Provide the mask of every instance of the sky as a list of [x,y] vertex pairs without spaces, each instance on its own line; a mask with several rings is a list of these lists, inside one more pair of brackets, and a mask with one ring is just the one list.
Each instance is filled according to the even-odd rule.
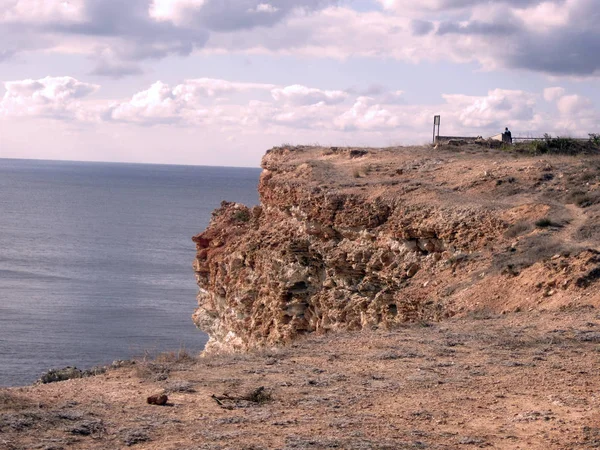
[[258,167],[265,151],[277,145],[387,146],[421,144],[431,142],[434,115],[441,114],[441,135],[492,136],[509,126],[514,136],[556,135],[582,137],[599,132],[600,12],[597,0],[70,0],[0,0],[0,157]]

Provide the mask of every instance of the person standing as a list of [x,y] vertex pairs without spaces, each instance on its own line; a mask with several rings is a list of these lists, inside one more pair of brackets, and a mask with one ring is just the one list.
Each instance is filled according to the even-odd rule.
[[505,129],[503,141],[509,144],[512,144],[512,134],[508,127],[505,128]]

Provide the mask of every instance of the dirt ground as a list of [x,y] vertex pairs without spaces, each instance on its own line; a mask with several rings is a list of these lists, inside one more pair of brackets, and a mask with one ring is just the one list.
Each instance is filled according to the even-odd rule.
[[[27,387],[0,390],[0,449],[108,449],[133,447],[143,449],[447,449],[485,448],[534,450],[600,448],[600,311],[590,306],[571,309],[496,315],[484,310],[440,323],[411,324],[392,331],[382,330],[311,336],[279,349],[239,355],[194,358],[178,353],[159,355],[156,360],[141,361],[95,377]],[[170,401],[165,407],[146,404],[147,396],[167,392]]]

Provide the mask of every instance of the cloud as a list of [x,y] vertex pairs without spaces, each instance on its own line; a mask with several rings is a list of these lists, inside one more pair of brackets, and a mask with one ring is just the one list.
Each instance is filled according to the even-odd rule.
[[421,36],[426,35],[433,31],[435,27],[434,23],[429,21],[423,20],[413,20],[410,25],[413,36]]
[[553,102],[557,100],[565,94],[565,89],[561,87],[549,87],[551,88],[546,88],[543,93],[544,99],[548,102]]
[[397,115],[377,104],[373,104],[373,99],[368,97],[359,97],[351,108],[335,119],[335,125],[343,130],[377,130],[388,129],[398,127],[399,123],[399,119]]
[[271,91],[273,98],[277,101],[281,101],[293,105],[313,105],[321,102],[329,105],[336,104],[343,102],[349,96],[346,92],[338,90],[322,90],[313,88],[309,88],[301,85],[292,85],[282,88],[276,88]]
[[600,116],[588,98],[567,92],[561,87],[550,87],[539,93],[517,90],[492,89],[484,95],[445,94],[441,103],[433,105],[408,104],[402,101],[403,93],[375,86],[366,89],[328,90],[298,85],[276,86],[265,83],[250,83],[208,78],[186,80],[173,86],[159,81],[123,100],[94,100],[91,95],[100,87],[68,77],[47,77],[39,80],[24,80],[5,83],[6,92],[0,103],[0,116],[4,121],[22,117],[90,122],[94,121],[96,125],[121,127],[175,125],[178,130],[201,130],[232,136],[256,135],[279,136],[284,141],[288,135],[301,136],[301,131],[330,138],[346,136],[356,142],[384,145],[386,136],[398,136],[395,142],[410,143],[428,141],[432,117],[439,113],[442,117],[442,134],[491,136],[509,126],[515,134],[536,136],[544,133],[582,135],[594,130]]
[[85,54],[95,61],[94,74],[116,77],[139,74],[142,62],[174,55],[187,56],[196,51],[226,53],[306,55],[311,57],[334,58],[366,57],[395,59],[417,63],[424,61],[478,62],[484,69],[521,69],[558,76],[597,76],[600,72],[600,33],[596,0],[502,0],[495,2],[484,0],[378,0],[384,9],[377,11],[358,11],[331,0],[0,0],[0,59],[6,60],[21,52],[43,49],[55,52]]
[[65,22],[76,22],[82,19],[84,0],[73,0],[69,1],[61,0],[2,0],[0,7],[0,22],[11,23],[20,23],[41,24]]
[[269,13],[274,13],[278,11],[279,9],[270,4],[266,3],[260,3],[254,9],[250,9],[249,12],[264,13],[264,12]]
[[562,115],[576,115],[582,112],[587,111],[592,109],[592,104],[590,100],[586,98],[582,97],[578,95],[566,95],[557,100],[557,105],[558,109]]
[[146,125],[186,122],[194,123],[224,114],[224,109],[214,105],[209,108],[203,103],[207,100],[215,100],[222,95],[254,90],[267,92],[275,87],[269,84],[234,82],[218,79],[202,78],[188,80],[174,87],[159,81],[155,83],[148,89],[135,94],[128,100],[111,104],[104,116],[108,120],[118,122],[128,122]]
[[104,76],[117,79],[132,75],[138,75],[143,73],[143,71],[139,65],[108,59],[110,60],[100,60],[95,68],[91,73],[93,75],[100,76]]
[[171,21],[175,23],[181,23],[185,18],[187,11],[200,9],[204,4],[206,0],[153,0],[149,6],[149,13],[150,17],[158,21]]
[[[385,9],[397,11],[446,12],[459,9],[473,8],[480,5],[489,6],[489,0],[422,0],[418,2],[411,0],[377,0]],[[541,0],[501,0],[496,3],[502,4],[503,7],[515,6],[520,7],[539,4]]]
[[[133,69],[136,62],[176,55],[185,56],[206,45],[212,32],[231,32],[276,25],[292,13],[314,11],[334,2],[334,0],[280,0],[269,2],[254,0],[223,1],[217,0],[0,0],[0,27],[6,29],[10,28],[9,39],[0,41],[0,55],[8,56],[25,51],[42,48],[60,52],[88,54],[98,62],[94,74],[115,77],[139,73],[139,68]],[[36,44],[32,46],[26,42],[31,37]]]
[[142,124],[174,123],[180,120],[180,115],[183,108],[185,108],[185,102],[178,98],[170,87],[162,82],[158,81],[149,88],[136,94],[128,101],[112,105],[105,117],[114,121],[132,122]]
[[6,91],[0,103],[0,115],[7,117],[41,117],[54,119],[71,120],[77,119],[87,121],[92,117],[92,111],[82,108],[81,100],[98,90],[99,86],[82,82],[70,77],[47,77],[37,80],[29,79],[25,80],[8,82],[4,83]]
[[275,86],[271,84],[236,82],[219,79],[205,78],[187,80],[184,84],[176,86],[175,90],[179,93],[184,93],[191,94],[197,97],[216,97],[231,93],[256,90],[268,91],[275,88]]
[[561,115],[575,117],[582,114],[586,114],[592,110],[593,110],[593,104],[588,98],[575,94],[567,94],[565,89],[561,87],[552,87],[544,89],[544,98],[547,102],[556,104],[557,109]]
[[[312,14],[290,14],[286,20],[274,24],[268,29],[257,28],[250,31],[242,29],[212,36],[205,50],[222,53],[235,52],[298,55],[327,58],[369,57],[376,58],[390,58],[417,63],[424,61],[477,62],[485,69],[492,70],[500,68],[519,69],[559,76],[596,76],[600,70],[600,60],[594,56],[600,51],[600,32],[593,17],[597,17],[595,1],[589,0],[550,0],[546,2],[523,0],[492,2],[487,1],[429,1],[422,5],[413,1],[381,2],[389,8],[382,11],[359,12],[346,7],[329,7]],[[554,16],[544,18],[542,4],[545,8],[556,12]]]
[[16,53],[16,52],[17,51],[13,50],[3,49],[5,50],[0,50],[0,63],[13,57]]
[[534,110],[536,103],[535,95],[523,91],[495,89],[489,92],[487,96],[483,97],[477,97],[461,95],[443,95],[446,102],[456,108],[461,124],[466,127],[487,129],[496,128],[501,128],[505,123],[512,122],[525,122],[535,119]]

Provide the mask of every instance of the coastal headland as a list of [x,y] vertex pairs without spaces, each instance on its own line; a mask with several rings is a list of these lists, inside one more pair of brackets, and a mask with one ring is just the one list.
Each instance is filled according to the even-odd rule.
[[259,188],[261,204],[252,208],[224,201],[206,230],[193,238],[198,250],[194,268],[200,289],[194,322],[211,336],[203,358],[180,351],[117,365],[96,376],[18,388],[0,389],[0,449],[77,449],[100,448],[191,449],[569,449],[600,448],[600,232],[600,155],[586,152],[574,155],[524,153],[470,144],[379,149],[281,146],[265,154]]
[[210,335],[206,352],[246,350],[258,346],[286,343],[306,333],[377,328],[389,329],[406,322],[435,321],[484,309],[497,313],[561,308],[568,305],[600,305],[600,291],[591,287],[600,277],[600,160],[598,156],[526,156],[498,149],[484,149],[476,145],[459,146],[365,149],[286,147],[271,149],[263,159],[259,190],[262,205],[250,209],[240,204],[223,203],[206,231],[194,238],[198,251],[194,266],[199,286],[199,307],[194,316],[195,323]]

